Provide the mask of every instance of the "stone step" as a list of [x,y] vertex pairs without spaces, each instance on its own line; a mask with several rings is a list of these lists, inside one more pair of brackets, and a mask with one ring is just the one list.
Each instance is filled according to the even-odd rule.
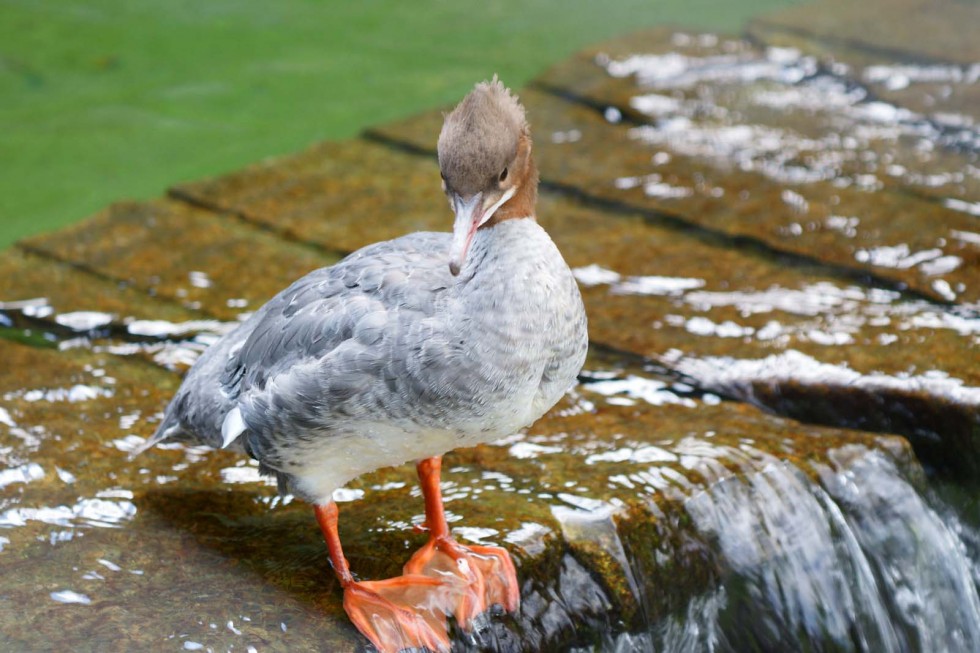
[[106,313],[106,317],[121,320],[128,318],[143,319],[159,319],[177,321],[192,319],[196,314],[170,302],[158,301],[142,292],[116,280],[109,280],[78,267],[17,249],[11,248],[0,252],[0,299],[12,310],[22,311],[29,306],[34,307],[28,312],[42,318],[52,313],[62,315],[91,311]]
[[882,20],[883,4],[875,2],[851,3],[846,0],[823,0],[818,3],[806,3],[769,13],[756,19],[751,27],[762,25],[802,34],[806,38],[823,43],[826,51],[834,53],[852,49],[884,58],[888,57],[903,63],[944,64],[970,65],[980,61],[980,46],[972,29],[962,27],[980,25],[980,8],[974,3],[966,3],[953,0],[889,0],[886,10],[897,16],[896,20]]
[[[891,110],[880,104],[829,106],[816,120],[812,113],[760,110],[753,104],[760,95],[800,90],[764,80],[746,88],[739,75],[776,75],[783,63],[776,54],[768,57],[745,42],[713,38],[709,52],[681,56],[672,37],[660,31],[588,50],[548,71],[521,95],[537,128],[537,154],[543,181],[577,194],[660,214],[666,218],[865,275],[877,286],[906,287],[937,301],[975,302],[980,295],[976,280],[980,257],[973,209],[980,196],[980,168],[976,168],[976,132],[970,127],[971,153],[917,151],[916,125],[907,126],[908,136],[888,120],[877,126],[877,111]],[[371,130],[382,139],[431,150],[441,119],[440,111]],[[678,66],[698,71],[666,80],[660,88],[639,88],[625,72],[666,66],[671,57],[681,57]],[[732,60],[744,68],[726,72],[721,64],[703,64],[708,55]],[[603,118],[601,108],[615,107],[615,123]],[[942,192],[932,184],[933,175],[944,182]],[[844,111],[869,113],[860,121]],[[578,98],[581,110],[569,105],[567,97]],[[886,171],[902,169],[897,182]],[[626,113],[634,120],[625,124],[617,117]],[[627,108],[637,104],[651,115]],[[641,56],[656,57],[643,65]],[[635,54],[632,66],[622,63]],[[890,145],[894,136],[903,147]],[[793,54],[799,71],[805,68]]]
[[[176,201],[163,199],[149,202],[116,204],[91,219],[55,233],[33,237],[22,242],[20,247],[56,260],[83,267],[103,277],[202,314],[224,320],[233,320],[248,309],[254,310],[295,279],[312,270],[337,261],[338,255],[287,241],[230,215],[224,215]],[[102,310],[96,305],[89,310]]]
[[390,239],[414,231],[445,230],[450,212],[438,183],[438,169],[434,161],[423,162],[408,154],[360,140],[353,140],[315,146],[299,154],[265,162],[219,178],[183,184],[171,189],[170,196],[193,204],[240,216],[249,222],[302,241],[338,251],[349,252],[374,242]]
[[[120,357],[81,351],[53,352],[0,341],[0,355],[15,372],[0,378],[4,410],[0,435],[7,467],[24,470],[24,481],[10,484],[0,516],[6,546],[25,564],[5,564],[6,597],[23,607],[16,626],[5,626],[5,638],[24,644],[64,641],[62,611],[36,596],[37,588],[52,595],[69,590],[90,603],[71,628],[72,641],[104,641],[113,635],[131,648],[151,648],[176,633],[215,649],[276,639],[285,629],[294,647],[314,642],[336,651],[355,651],[360,641],[343,614],[340,594],[308,505],[282,501],[251,465],[229,453],[171,444],[127,460],[128,453],[143,440],[178,381],[176,375]],[[447,508],[462,541],[501,543],[513,552],[523,584],[523,609],[515,618],[498,620],[483,640],[520,637],[527,650],[560,650],[595,639],[599,630],[618,631],[665,619],[692,596],[708,592],[727,563],[711,536],[686,518],[685,505],[694,498],[709,506],[712,494],[733,483],[760,483],[774,464],[786,470],[801,487],[827,485],[821,474],[844,474],[858,461],[877,454],[914,477],[918,470],[903,439],[801,425],[742,404],[695,396],[623,366],[618,373],[594,376],[524,436],[448,454],[444,477]],[[424,537],[410,529],[423,512],[410,465],[369,474],[350,484],[341,507],[341,528],[352,569],[364,578],[391,577]],[[610,361],[592,358],[589,367],[601,373]]]
[[[974,388],[980,381],[971,353],[976,345],[978,322],[932,302],[856,283],[846,271],[814,261],[783,257],[767,248],[742,247],[726,234],[692,228],[623,206],[611,207],[570,198],[569,193],[544,190],[540,195],[539,216],[572,266],[579,269],[594,342],[657,360],[684,372],[704,386],[806,420],[814,419],[813,405],[820,405],[822,422],[911,435],[929,462],[967,474],[978,468],[977,454],[950,455],[950,451],[973,451],[970,434],[979,420]],[[289,159],[249,169],[226,178],[179,188],[176,195],[243,216],[273,230],[282,215],[289,216],[288,229],[319,244],[353,249],[419,227],[446,231],[450,216],[435,190],[436,167],[421,146],[421,134],[437,135],[435,114],[427,114],[410,125],[418,153],[401,152],[377,143],[354,141],[332,149],[317,148]],[[566,131],[591,120],[589,109],[531,90],[523,95],[531,107],[547,107],[548,124]],[[309,199],[327,191],[336,206],[354,205],[367,214],[391,218],[363,222],[355,234],[336,226],[336,232],[326,232],[323,208]],[[373,163],[357,164],[358,159],[399,165],[400,176],[414,181],[405,195],[413,199],[410,209],[369,185],[379,179]],[[560,161],[558,144],[544,148],[543,160]],[[720,373],[742,360],[740,378]],[[289,169],[288,184],[293,193],[283,192],[281,166]],[[936,369],[952,379],[929,378]],[[277,197],[275,205],[260,198]]]

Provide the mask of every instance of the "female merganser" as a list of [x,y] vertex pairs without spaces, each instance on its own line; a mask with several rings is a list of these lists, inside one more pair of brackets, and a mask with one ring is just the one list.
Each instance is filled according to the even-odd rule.
[[[147,447],[169,437],[190,437],[214,446],[238,448],[259,461],[261,472],[277,477],[281,491],[292,492],[312,503],[336,574],[344,590],[344,607],[357,628],[383,652],[422,647],[449,650],[446,615],[452,613],[465,630],[472,627],[474,618],[496,603],[513,612],[520,603],[515,568],[505,549],[462,545],[452,539],[443,511],[440,489],[441,453],[507,436],[539,419],[573,385],[587,353],[586,318],[578,287],[560,252],[534,218],[538,179],[525,110],[496,77],[475,87],[446,118],[437,145],[442,184],[455,216],[453,233],[416,233],[361,249],[335,265],[312,272],[285,289],[232,332],[211,346],[190,370]],[[405,564],[403,576],[380,581],[356,581],[341,550],[333,492],[360,474],[416,459],[430,541]]]

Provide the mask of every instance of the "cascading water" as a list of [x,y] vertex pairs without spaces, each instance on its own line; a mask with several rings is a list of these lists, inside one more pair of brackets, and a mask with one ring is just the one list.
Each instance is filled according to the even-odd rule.
[[648,633],[621,635],[603,646],[608,651],[788,651],[793,650],[836,651],[980,651],[980,602],[978,598],[976,561],[969,558],[963,535],[976,537],[950,515],[943,520],[888,457],[879,451],[842,452],[838,464],[814,466],[815,480],[799,468],[757,451],[738,453],[746,473],[723,479],[687,498],[684,506],[699,532],[717,554],[722,568],[714,590],[691,600],[686,610],[650,627]]

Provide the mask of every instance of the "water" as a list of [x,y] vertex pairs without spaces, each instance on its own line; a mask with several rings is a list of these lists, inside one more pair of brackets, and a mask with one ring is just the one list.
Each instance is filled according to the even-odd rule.
[[[511,649],[518,640],[526,648],[614,651],[790,651],[803,640],[815,651],[968,651],[980,646],[980,531],[939,496],[923,497],[921,472],[902,448],[859,437],[808,455],[810,443],[789,431],[756,430],[721,435],[710,428],[724,422],[707,413],[733,404],[649,368],[595,359],[553,427],[501,440],[479,466],[458,460],[447,472],[443,492],[456,537],[473,543],[510,542],[527,577],[521,611],[512,618],[497,618],[476,635],[457,634],[458,650]],[[155,458],[137,459],[129,473],[119,462],[144,440],[137,433],[148,414],[128,407],[112,416],[110,431],[119,435],[101,445],[114,453],[116,481],[93,485],[84,470],[62,458],[57,466],[45,459],[43,442],[6,409],[0,421],[21,442],[5,454],[7,461],[25,461],[3,472],[2,485],[21,494],[0,512],[5,549],[23,550],[27,532],[52,547],[82,550],[95,532],[146,533],[157,520],[145,501],[159,488],[177,488],[204,474],[244,492],[209,536],[235,552],[243,506],[252,502],[270,514],[262,522],[306,514],[304,506],[277,497],[252,463],[231,459],[207,448],[168,444]],[[136,587],[170,574],[149,560],[106,550],[103,537],[88,563],[50,588],[50,602],[80,608],[103,605],[106,584]],[[70,350],[122,348],[132,339],[130,357],[157,356],[162,344],[177,350],[201,337],[203,327],[223,331],[224,324],[154,325],[161,342],[153,346],[144,328],[118,329],[100,319],[87,333],[114,334],[83,345],[64,333]],[[89,366],[87,381],[67,388],[22,389],[6,399],[47,406],[114,402],[121,380],[108,383],[102,367]],[[342,511],[358,511],[389,496],[399,504],[418,493],[409,476],[371,478],[341,492]],[[532,499],[549,511],[551,517],[502,523],[473,520],[473,504],[486,494]],[[623,416],[614,436],[565,430],[570,424],[587,424],[596,410]],[[189,633],[182,643],[214,648],[220,642],[241,641],[244,612],[220,636]],[[403,534],[420,515],[393,514],[375,523],[374,533]],[[73,500],[58,504],[37,504],[45,483],[76,489]],[[554,473],[571,462],[592,472],[567,483]],[[656,431],[628,430],[640,410],[660,424]],[[302,550],[319,551],[317,535],[308,522]],[[214,501],[181,499],[182,509],[201,510]],[[51,324],[86,329],[91,324],[52,319]],[[636,533],[637,518],[650,523]]]
[[744,481],[727,481],[686,502],[699,531],[711,537],[722,554],[726,577],[720,591],[722,608],[694,627],[705,630],[719,643],[708,650],[776,650],[792,648],[794,642],[808,641],[818,650],[867,651],[941,650],[956,651],[975,650],[980,644],[980,605],[972,562],[957,531],[963,525],[948,527],[889,462],[879,454],[865,453],[847,467],[819,469],[819,483],[812,482],[799,470],[773,461]]
[[813,651],[971,651],[980,646],[980,607],[976,550],[967,546],[978,534],[948,514],[942,518],[885,456],[873,451],[847,452],[848,462],[806,471],[758,452],[731,452],[743,465],[745,476],[727,478],[683,502],[699,536],[715,555],[719,567],[713,589],[694,597],[674,614],[651,625],[645,632],[624,634],[605,640],[598,648],[604,651],[796,651],[802,642]]
[[[683,509],[693,522],[690,546],[698,547],[716,566],[709,587],[664,617],[655,596],[664,588],[630,578],[630,589],[648,610],[644,630],[603,636],[596,644],[576,651],[774,651],[797,650],[802,641],[813,651],[973,651],[980,645],[980,566],[976,548],[977,531],[958,520],[943,504],[939,514],[886,454],[848,446],[831,454],[832,463],[798,467],[748,447],[720,449],[700,441],[682,441],[673,452],[686,458],[689,469],[720,477],[706,490],[696,488],[690,493],[673,483],[667,491],[683,498]],[[579,513],[566,537],[597,541],[632,573],[658,563],[637,558],[617,536],[609,505],[595,505]],[[525,633],[554,627],[522,613],[521,628]],[[585,589],[595,592],[591,608],[607,604],[610,600],[588,580],[579,580]],[[556,590],[566,597],[584,590],[565,587],[559,577]],[[584,606],[562,604],[572,622],[574,612],[589,611]],[[740,472],[734,476],[718,462],[737,462]]]

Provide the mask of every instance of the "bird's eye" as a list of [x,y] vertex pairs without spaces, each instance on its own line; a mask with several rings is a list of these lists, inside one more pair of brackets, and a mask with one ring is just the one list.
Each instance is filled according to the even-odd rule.
[[499,176],[499,181],[503,183],[506,179],[508,175],[508,168],[505,167]]

